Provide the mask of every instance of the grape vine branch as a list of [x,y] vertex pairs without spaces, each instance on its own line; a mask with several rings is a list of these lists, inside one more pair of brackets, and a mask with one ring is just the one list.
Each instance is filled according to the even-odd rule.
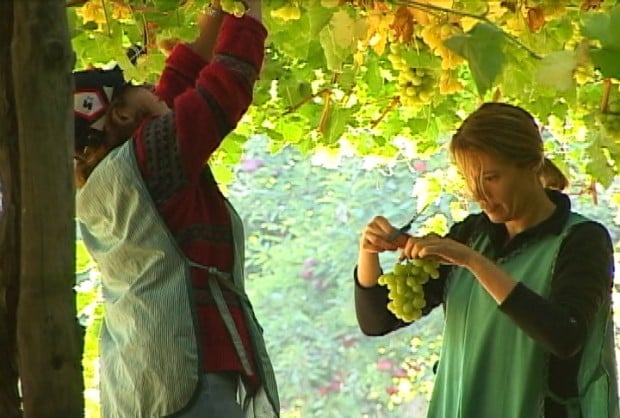
[[[484,14],[480,15],[466,12],[466,11],[452,9],[426,3],[410,0],[400,0],[395,3],[402,5],[420,9],[426,11],[437,11],[458,16],[469,17],[486,23],[494,27],[499,30],[501,30],[496,24],[487,18]],[[503,32],[504,36],[519,47],[527,51],[530,56],[536,59],[542,59],[542,57],[529,47],[521,42],[519,39],[507,32]]]

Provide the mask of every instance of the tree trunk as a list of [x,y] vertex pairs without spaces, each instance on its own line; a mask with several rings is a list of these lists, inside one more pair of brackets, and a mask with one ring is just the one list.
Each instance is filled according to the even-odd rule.
[[75,296],[73,291],[75,262],[74,188],[72,162],[72,70],[74,58],[69,38],[67,19],[64,0],[41,0],[33,1],[13,0],[14,26],[11,54],[17,128],[19,133],[20,217],[20,285],[17,318],[18,363],[23,394],[24,418],[70,418],[83,416],[83,385],[81,365],[81,344],[76,317]]
[[19,201],[17,133],[12,87],[11,56],[10,49],[13,26],[13,9],[11,1],[0,1],[0,93],[0,120],[0,360],[0,396],[0,417],[15,418],[21,415],[20,402],[18,390],[18,379],[16,345],[16,313],[18,294],[19,262],[19,245],[18,238],[19,212],[16,208]]

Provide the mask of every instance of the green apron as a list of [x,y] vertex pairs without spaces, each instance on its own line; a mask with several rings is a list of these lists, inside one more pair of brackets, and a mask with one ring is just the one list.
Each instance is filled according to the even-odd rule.
[[[549,354],[540,345],[527,335],[506,315],[499,310],[496,303],[466,268],[454,268],[446,284],[445,322],[442,350],[428,413],[428,418],[544,418],[544,397],[551,396],[569,405],[569,418],[618,418],[618,406],[616,372],[610,298],[600,307],[584,348],[578,379],[579,397],[575,399],[560,399],[549,391],[547,384],[547,366]],[[572,226],[588,220],[572,213],[561,235],[548,235],[506,257],[495,261],[503,270],[538,294],[548,296],[555,260],[562,241]],[[478,236],[471,247],[490,258],[495,259],[488,236]]]
[[246,394],[240,380],[241,399],[248,417],[279,417],[279,401],[273,372],[258,323],[243,287],[244,240],[241,220],[229,204],[234,237],[235,263],[232,277],[211,267],[198,265],[185,257],[157,211],[138,169],[131,141],[127,141],[103,159],[91,174],[86,184],[77,194],[76,213],[84,242],[101,272],[104,303],[104,315],[100,337],[100,389],[103,418],[163,417],[177,412],[189,403],[196,389],[201,372],[201,361],[198,347],[190,271],[191,267],[209,270],[211,280],[209,285],[218,309],[230,333],[242,363],[247,370],[250,364],[219,286],[225,285],[241,296],[243,311],[247,321],[262,385],[256,393]]

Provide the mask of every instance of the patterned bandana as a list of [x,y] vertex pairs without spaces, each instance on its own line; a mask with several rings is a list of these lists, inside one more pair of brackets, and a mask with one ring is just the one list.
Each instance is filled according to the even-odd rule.
[[74,96],[75,144],[75,149],[82,149],[89,144],[89,135],[92,130],[102,132],[105,124],[105,114],[112,100],[126,84],[121,68],[117,66],[110,70],[96,69],[74,72],[75,87]]

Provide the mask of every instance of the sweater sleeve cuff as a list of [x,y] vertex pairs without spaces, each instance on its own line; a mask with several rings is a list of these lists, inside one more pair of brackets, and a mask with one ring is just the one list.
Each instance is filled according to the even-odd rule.
[[353,275],[354,281],[356,288],[361,289],[367,289],[359,283],[358,273],[358,269],[357,264],[354,268]]
[[498,306],[501,311],[512,317],[519,317],[521,312],[528,309],[528,305],[527,301],[532,297],[532,291],[520,282],[519,282],[511,291],[503,302]]
[[175,47],[172,52],[166,60],[166,66],[172,68],[184,76],[192,80],[196,79],[201,70],[207,63],[187,45],[179,42]]
[[372,291],[376,289],[381,287],[377,284],[371,287],[362,286],[359,281],[358,274],[358,268],[357,264],[354,268],[353,275],[355,286],[358,289],[364,291]]
[[[268,33],[263,24],[250,16],[245,16],[238,18],[231,15],[227,15],[224,20],[220,30],[217,44],[214,49],[214,55],[221,54],[231,55],[240,59],[246,60],[257,69],[261,68],[264,55],[264,43]],[[249,42],[239,42],[239,38],[252,40]]]

